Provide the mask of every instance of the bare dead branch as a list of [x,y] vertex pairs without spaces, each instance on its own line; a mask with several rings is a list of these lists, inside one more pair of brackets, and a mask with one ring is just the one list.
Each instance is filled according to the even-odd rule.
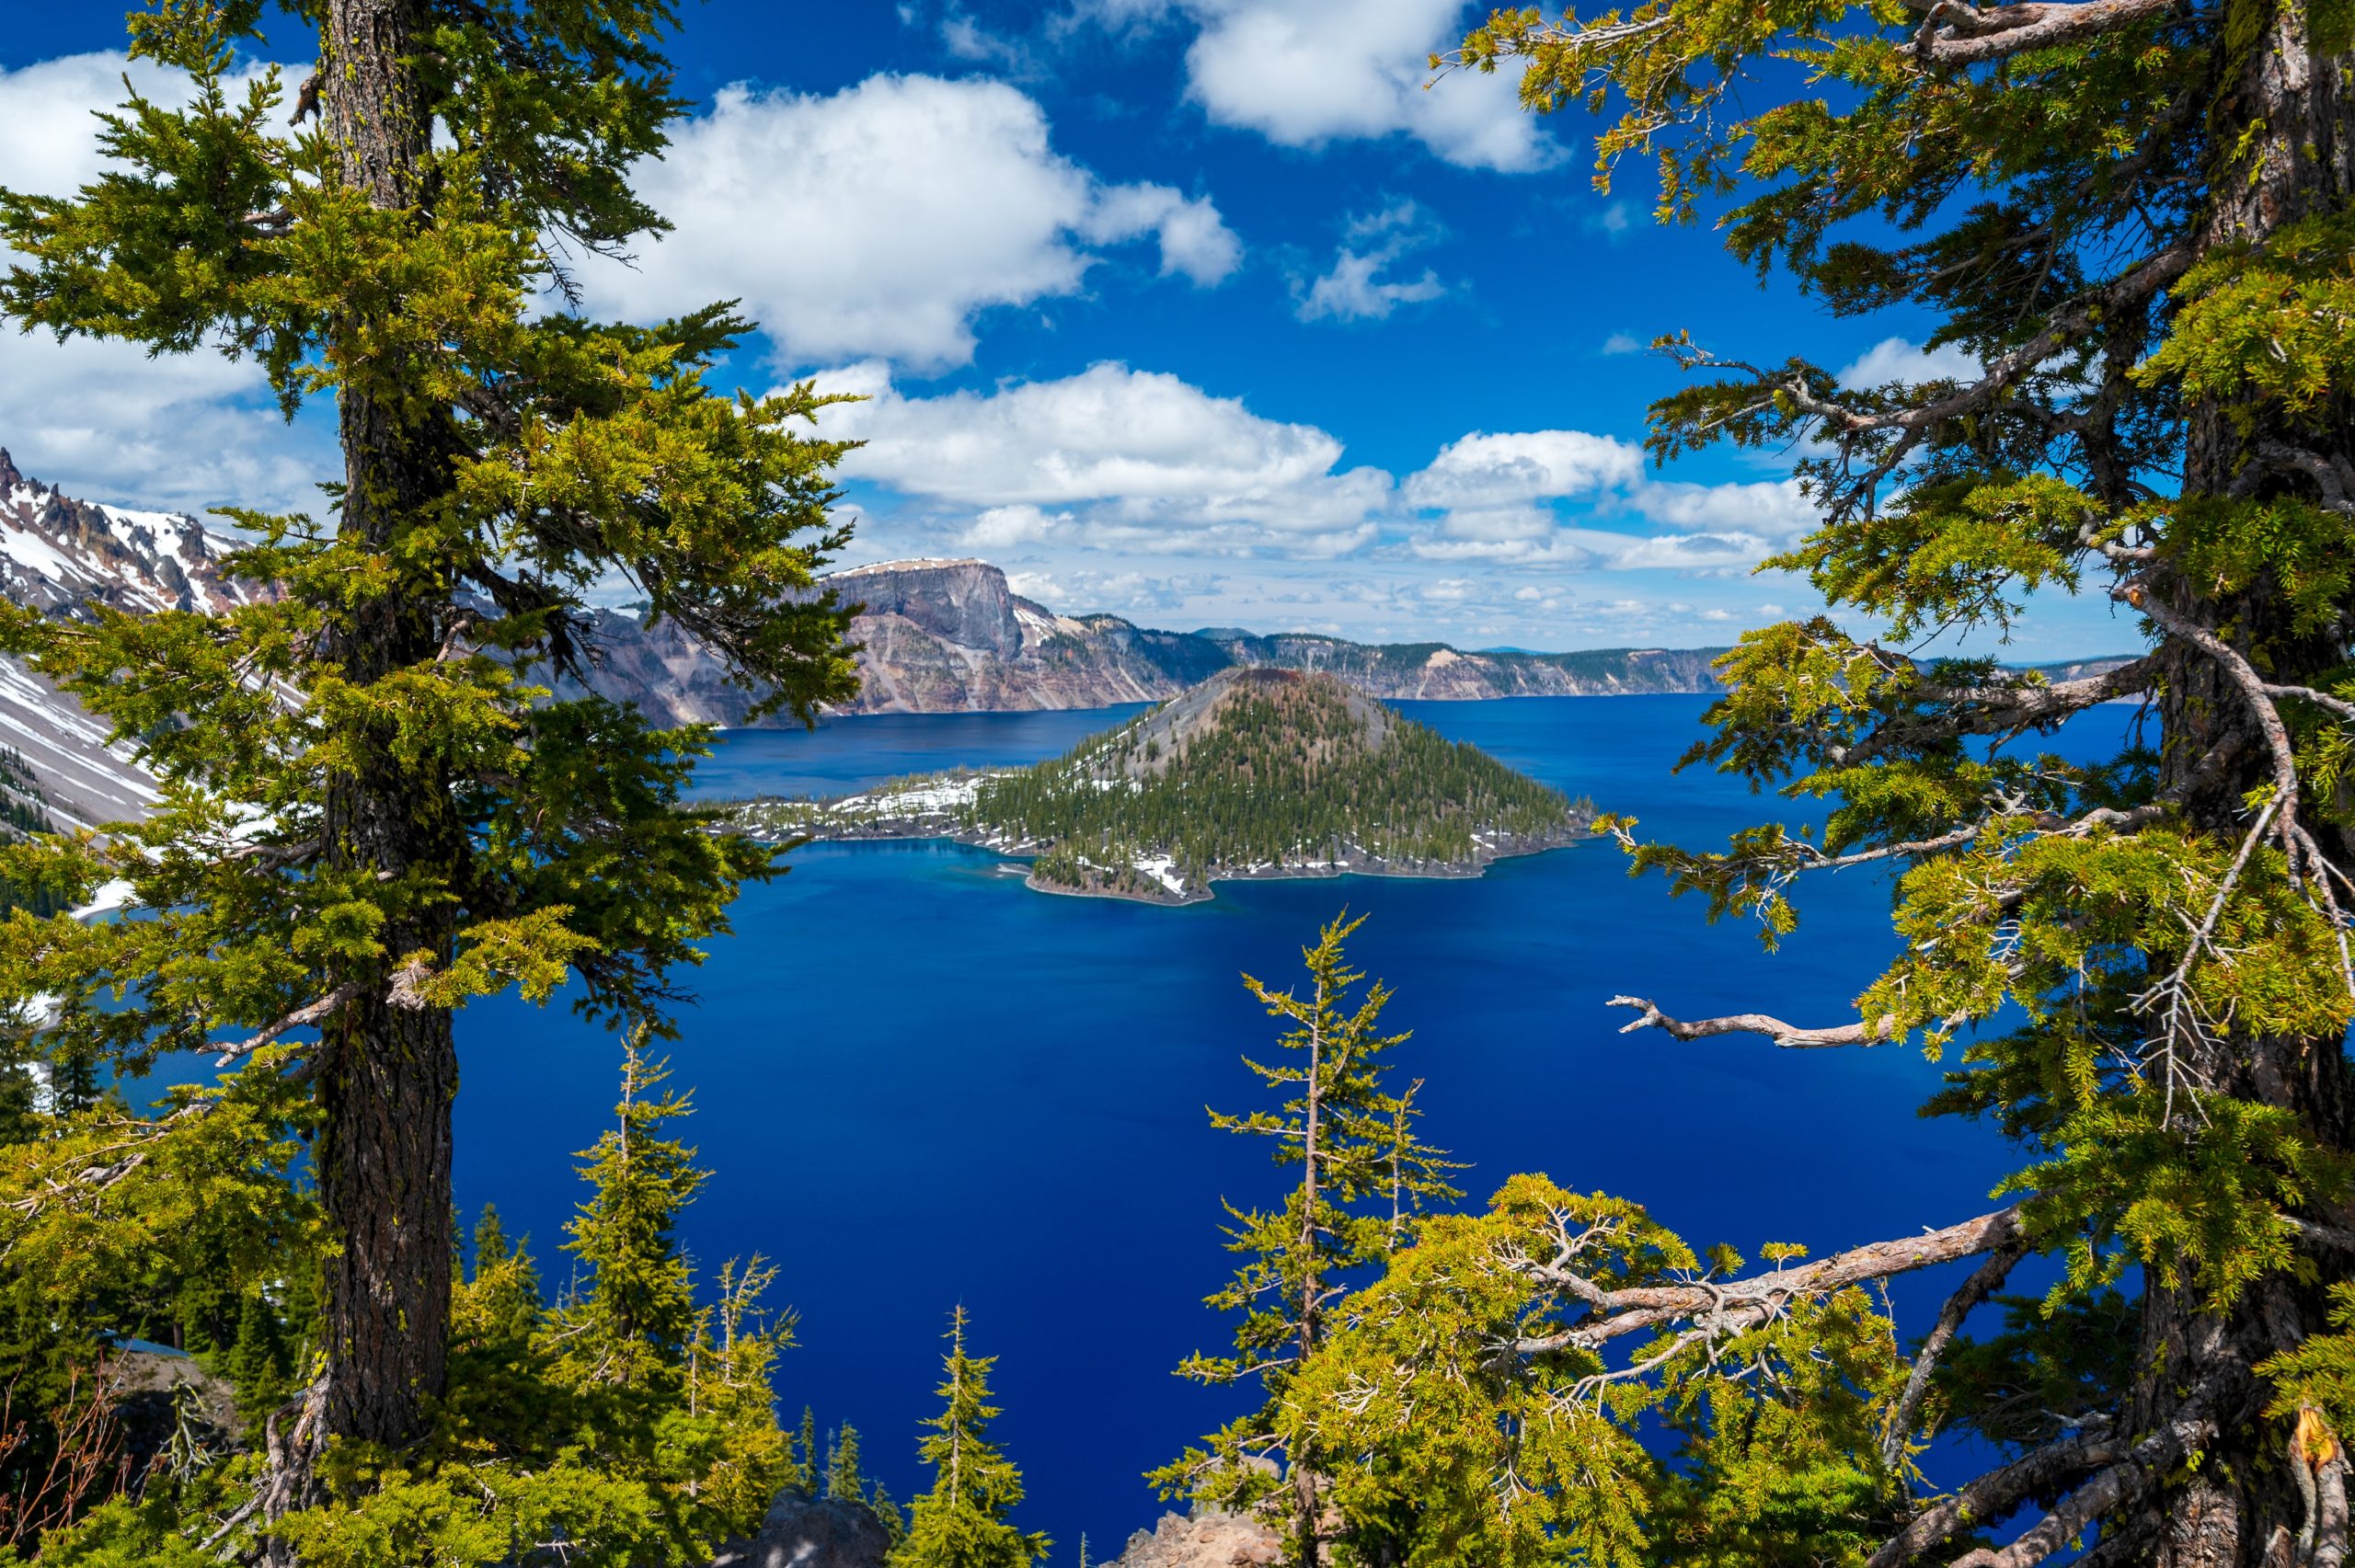
[[1780,1048],[1819,1048],[1877,1043],[1888,1036],[1878,1026],[1869,1030],[1862,1022],[1814,1029],[1798,1027],[1764,1013],[1748,1013],[1687,1022],[1674,1019],[1660,1012],[1651,1000],[1619,994],[1611,998],[1607,1005],[1637,1009],[1641,1015],[1620,1028],[1622,1035],[1648,1027],[1660,1028],[1679,1040],[1688,1041],[1722,1035],[1749,1033],[1767,1036]]
[[317,1024],[357,997],[363,989],[359,982],[346,982],[325,996],[290,1013],[247,1039],[224,1048],[215,1059],[216,1067],[224,1066],[271,1044],[292,1030]]
[[1993,1251],[1946,1301],[1936,1321],[1915,1356],[1907,1381],[1882,1440],[1883,1465],[1894,1473],[1912,1435],[1913,1429],[1937,1361],[1971,1311],[1992,1296],[2028,1251],[2025,1238],[2016,1238]]
[[1742,1279],[1605,1289],[1554,1260],[1534,1261],[1524,1266],[1533,1280],[1588,1306],[1591,1317],[1555,1334],[1520,1339],[1512,1347],[1523,1355],[1573,1346],[1591,1350],[1623,1335],[1672,1322],[1694,1322],[1715,1334],[1741,1332],[1777,1316],[1795,1299],[1823,1297],[1865,1281],[1885,1278],[2010,1245],[2019,1235],[2019,1207],[2015,1206],[1921,1235],[1872,1243],[1810,1263],[1778,1268]]
[[2076,0],[2073,3],[2028,3],[1986,9],[1948,0],[1925,6],[1927,14],[1915,40],[1914,53],[1924,63],[1941,66],[1964,66],[1991,62],[2027,50],[2078,41],[2171,9],[2177,0]]
[[2110,1511],[2131,1502],[2159,1484],[2182,1458],[2215,1436],[2220,1423],[2211,1408],[2217,1387],[2212,1382],[2195,1391],[2156,1429],[2134,1444],[2124,1456],[2068,1495],[2046,1516],[2001,1550],[1979,1549],[1957,1560],[1953,1568],[2031,1568],[2060,1550]]
[[2115,1461],[2123,1447],[2102,1433],[2080,1433],[2033,1451],[2006,1465],[1974,1479],[1951,1495],[1924,1509],[1869,1559],[1866,1568],[1899,1568],[1962,1532],[2005,1513],[2023,1497],[2039,1493],[2067,1478]]

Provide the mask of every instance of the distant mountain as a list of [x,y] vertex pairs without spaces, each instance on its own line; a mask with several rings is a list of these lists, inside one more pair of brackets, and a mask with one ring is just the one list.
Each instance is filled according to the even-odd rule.
[[[979,560],[919,560],[852,568],[826,578],[846,600],[866,606],[853,626],[864,683],[850,713],[918,713],[1088,708],[1166,699],[1223,669],[1245,665],[1336,674],[1373,697],[1470,700],[1527,695],[1590,695],[1716,691],[1708,662],[1723,649],[1618,649],[1561,654],[1461,651],[1442,643],[1366,645],[1309,633],[1258,635],[1229,627],[1180,633],[1143,628],[1112,614],[1065,615],[1013,593],[1002,570]],[[668,625],[649,629],[626,612],[606,612],[593,631],[600,662],[590,685],[665,721],[739,725],[752,704],[752,694],[726,685],[718,659]]]
[[[845,713],[922,713],[1095,707],[1166,700],[1227,668],[1259,667],[1336,674],[1373,697],[1472,700],[1508,696],[1715,692],[1710,660],[1722,649],[1615,649],[1561,654],[1460,650],[1441,643],[1368,645],[1307,633],[1262,635],[1230,627],[1180,633],[1143,628],[1113,614],[1066,615],[1013,593],[1002,570],[980,560],[918,560],[851,568],[825,579],[864,610],[854,624],[865,689]],[[0,596],[52,614],[86,616],[98,605],[136,612],[180,607],[217,613],[271,591],[229,576],[225,564],[241,542],[189,516],[86,503],[26,476],[0,449]],[[0,750],[17,750],[61,827],[137,816],[155,797],[152,778],[105,740],[108,727],[15,660],[0,658]],[[741,723],[754,697],[728,681],[719,659],[669,624],[650,628],[625,611],[598,611],[590,638],[596,660],[590,683],[601,694],[637,705],[657,722]],[[2057,681],[2108,669],[2120,659],[2039,667]],[[15,796],[0,780],[0,809]]]
[[[238,541],[183,515],[133,510],[77,500],[22,475],[6,451],[0,449],[0,595],[57,616],[88,615],[98,605],[134,612],[186,608],[218,613],[269,591],[226,576],[223,564]],[[63,827],[136,817],[156,798],[151,776],[129,760],[127,750],[106,745],[108,727],[15,658],[0,658],[0,743],[22,755],[51,818]]]
[[1464,743],[1452,742],[1327,673],[1234,667],[1123,725],[1084,740],[1066,756],[1026,769],[916,779],[839,800],[740,802],[729,814],[736,827],[766,837],[869,838],[946,837],[1031,860],[1029,885],[1042,889],[1185,904],[1208,898],[1213,881],[1343,875],[1474,876],[1496,860],[1567,844],[1585,835],[1593,812]]

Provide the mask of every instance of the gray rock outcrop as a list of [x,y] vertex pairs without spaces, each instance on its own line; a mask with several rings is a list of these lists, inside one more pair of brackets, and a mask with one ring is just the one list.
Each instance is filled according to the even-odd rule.
[[790,1491],[774,1501],[756,1533],[748,1540],[729,1543],[714,1561],[711,1568],[881,1568],[890,1545],[882,1524],[869,1509],[854,1503],[810,1497]]

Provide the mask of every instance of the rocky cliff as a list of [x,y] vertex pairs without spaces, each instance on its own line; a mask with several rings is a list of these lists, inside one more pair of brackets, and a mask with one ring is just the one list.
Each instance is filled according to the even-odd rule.
[[[1564,654],[1465,652],[1439,643],[1373,646],[1304,633],[1263,636],[1224,629],[1186,633],[1146,629],[1114,615],[1063,615],[1013,593],[1001,569],[978,560],[920,560],[854,568],[826,579],[846,601],[865,606],[854,627],[865,685],[852,713],[920,713],[1089,708],[1164,700],[1224,669],[1246,665],[1334,674],[1375,697],[1471,700],[1525,695],[1585,695],[1715,691],[1708,662],[1719,650],[1621,649]],[[741,724],[753,695],[725,685],[716,659],[668,627],[645,628],[630,614],[610,611],[600,616],[594,637],[601,661],[592,686],[608,696],[635,703],[661,721]]]
[[[177,608],[223,612],[270,591],[230,577],[224,565],[237,541],[185,515],[139,511],[77,500],[21,474],[6,452],[0,449],[0,596],[50,614],[86,615],[99,606],[137,613]],[[48,815],[61,826],[88,825],[136,816],[156,798],[152,780],[120,748],[107,745],[108,727],[15,658],[0,658],[0,744],[21,753],[38,784]]]

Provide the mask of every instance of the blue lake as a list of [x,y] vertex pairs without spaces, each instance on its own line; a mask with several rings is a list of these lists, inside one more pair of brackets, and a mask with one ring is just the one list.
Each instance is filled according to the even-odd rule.
[[[1914,1115],[1940,1070],[1906,1049],[1786,1052],[1747,1036],[1683,1046],[1654,1031],[1624,1036],[1607,997],[1631,991],[1688,1017],[1757,1006],[1797,1021],[1834,1023],[1892,948],[1884,878],[1854,873],[1800,887],[1801,931],[1770,957],[1749,928],[1706,925],[1696,900],[1672,901],[1602,842],[1502,864],[1478,881],[1329,880],[1223,885],[1214,902],[1178,910],[1033,894],[985,853],[934,843],[805,847],[784,879],[746,892],[700,973],[672,1064],[699,1106],[687,1129],[715,1174],[684,1231],[704,1266],[757,1251],[782,1265],[776,1295],[800,1320],[781,1379],[787,1413],[860,1428],[867,1468],[904,1501],[917,1489],[916,1420],[930,1413],[944,1314],[967,1305],[979,1350],[999,1355],[1000,1434],[1030,1485],[1021,1522],[1056,1536],[1055,1562],[1070,1562],[1083,1530],[1099,1560],[1160,1512],[1139,1476],[1227,1417],[1239,1396],[1179,1381],[1168,1370],[1189,1351],[1223,1346],[1225,1325],[1200,1303],[1226,1276],[1219,1200],[1265,1201],[1281,1185],[1259,1148],[1208,1129],[1203,1107],[1249,1108],[1257,1083],[1237,1058],[1272,1038],[1239,973],[1286,984],[1319,923],[1345,908],[1369,916],[1351,957],[1398,990],[1386,1021],[1415,1031],[1399,1070],[1425,1080],[1426,1134],[1475,1163],[1464,1183],[1476,1202],[1519,1169],[1637,1198],[1696,1244],[1789,1240],[1829,1250],[1981,1212],[2006,1152],[1985,1127]],[[562,1011],[501,1001],[464,1015],[457,1180],[466,1210],[494,1200],[561,1284],[560,1228],[580,1195],[574,1158],[608,1124],[618,1045]],[[1414,715],[1563,789],[1641,818],[1645,835],[1716,845],[1735,827],[1802,811],[1707,772],[1669,773],[1698,731],[1699,697],[1400,704]],[[730,737],[703,774],[705,794],[845,789],[956,763],[1022,761],[1057,753],[1122,715],[1112,713],[867,718]],[[1943,1282],[1903,1281],[1896,1299],[1913,1329],[1927,1326]],[[2123,709],[2079,721],[2112,738]]]

